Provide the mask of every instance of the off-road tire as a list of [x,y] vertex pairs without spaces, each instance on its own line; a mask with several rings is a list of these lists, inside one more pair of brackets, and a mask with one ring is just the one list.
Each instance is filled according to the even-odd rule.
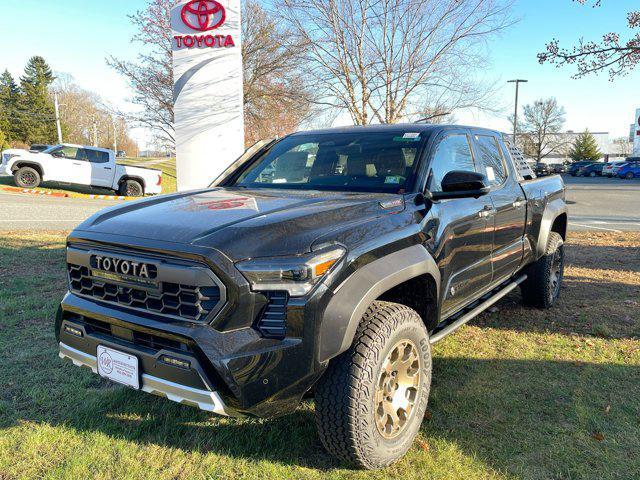
[[[544,256],[543,256],[526,269],[527,278],[521,285],[521,291],[524,305],[544,309],[551,308],[559,298],[564,271],[564,242],[560,234],[554,232],[550,232]],[[559,265],[556,263],[559,259]]]
[[124,196],[136,197],[144,195],[144,190],[142,185],[138,181],[134,180],[126,180],[121,183],[118,191],[119,195]]
[[26,166],[18,169],[14,174],[14,182],[18,187],[25,188],[35,188],[39,186],[41,182],[41,177],[39,172],[35,169],[31,167]]
[[[368,308],[359,325],[350,349],[332,360],[327,370],[316,386],[315,402],[317,427],[320,439],[330,453],[356,467],[368,469],[382,468],[396,461],[406,453],[418,432],[426,410],[431,381],[432,361],[428,333],[420,316],[412,309],[400,304],[376,301]],[[410,341],[415,347],[421,364],[414,406],[404,425],[395,438],[385,438],[380,432],[376,423],[376,409],[374,398],[383,365],[394,348],[402,341]]]

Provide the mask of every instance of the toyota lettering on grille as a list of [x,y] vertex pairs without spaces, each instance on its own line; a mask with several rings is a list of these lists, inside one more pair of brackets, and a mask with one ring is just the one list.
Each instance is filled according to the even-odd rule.
[[93,271],[93,275],[123,281],[132,280],[146,282],[157,278],[157,266],[153,264],[144,262],[113,257],[97,255],[92,255],[90,261]]

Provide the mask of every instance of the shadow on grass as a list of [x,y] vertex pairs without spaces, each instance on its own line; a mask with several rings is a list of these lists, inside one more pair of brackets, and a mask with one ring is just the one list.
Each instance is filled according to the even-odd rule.
[[[454,444],[468,457],[480,460],[489,467],[516,475],[528,471],[527,478],[604,478],[617,469],[630,473],[626,478],[638,478],[640,461],[639,386],[640,368],[636,366],[547,361],[487,360],[464,358],[435,358],[434,381],[430,402],[430,419],[423,423],[422,432],[426,441],[441,440]],[[121,388],[106,388],[96,378],[84,392],[67,391],[64,404],[40,404],[19,413],[17,419],[63,426],[84,433],[98,432],[131,442],[139,447],[150,445],[206,454],[211,453],[247,460],[261,460],[322,470],[344,467],[324,452],[315,432],[310,403],[291,416],[270,420],[249,420],[215,419],[194,409]],[[81,375],[76,368],[64,367],[70,377]]]
[[628,246],[612,245],[608,246],[596,245],[576,245],[568,244],[566,248],[568,265],[580,268],[585,268],[597,270],[602,269],[610,270],[618,272],[640,272],[640,246]]

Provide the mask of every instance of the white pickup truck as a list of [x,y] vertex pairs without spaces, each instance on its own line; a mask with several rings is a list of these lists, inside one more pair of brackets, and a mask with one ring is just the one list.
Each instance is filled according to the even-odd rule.
[[16,185],[25,188],[35,188],[42,182],[47,181],[107,188],[126,196],[138,196],[161,193],[162,172],[158,170],[132,166],[116,165],[116,156],[112,150],[69,144],[62,144],[50,148],[42,152],[35,152],[23,150],[6,150],[2,152],[0,172],[13,176]]

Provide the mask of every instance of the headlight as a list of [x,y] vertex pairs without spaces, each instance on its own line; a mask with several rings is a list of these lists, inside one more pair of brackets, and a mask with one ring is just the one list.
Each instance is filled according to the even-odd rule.
[[346,253],[345,248],[336,246],[299,256],[254,259],[238,263],[237,267],[250,283],[253,290],[260,291],[287,291],[290,296],[302,296],[309,292],[331,269]]
[[3,154],[1,159],[3,161],[0,163],[5,163],[9,162],[12,158],[19,156],[18,154]]

